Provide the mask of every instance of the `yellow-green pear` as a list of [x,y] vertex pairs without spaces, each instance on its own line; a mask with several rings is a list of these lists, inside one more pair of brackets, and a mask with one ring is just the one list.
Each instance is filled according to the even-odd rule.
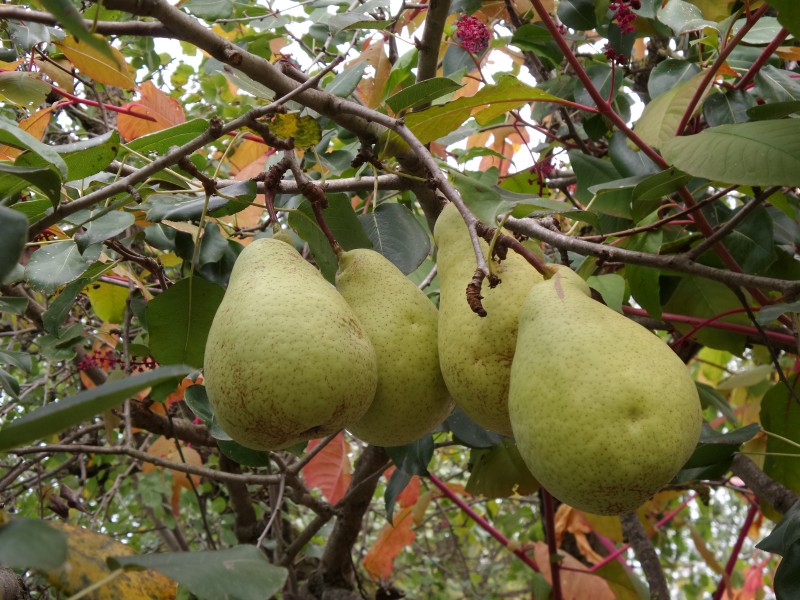
[[698,391],[686,366],[660,338],[641,326],[591,298],[588,285],[573,271],[561,267],[552,278],[533,288],[521,309],[516,352],[512,369],[509,408],[518,449],[534,477],[556,498],[583,511],[599,514],[618,514],[632,511],[671,480],[692,454],[700,435],[702,419]]
[[361,418],[371,404],[377,385],[377,372],[375,352],[369,338],[353,312],[338,292],[289,245],[280,240],[263,238],[252,242],[237,258],[226,293],[210,328],[205,353],[204,380],[217,421],[234,440],[247,447],[262,450],[282,449],[302,441],[330,434]]
[[379,253],[368,249],[356,249],[341,253],[336,280],[337,288],[358,317],[374,346],[377,359],[378,385],[373,403],[362,418],[347,427],[350,431],[365,442],[380,446],[395,446],[411,443],[437,427],[451,411],[452,403],[440,372],[437,339],[438,311],[432,302],[394,265]]
[[[507,407],[510,372],[516,344],[519,309],[531,287],[542,281],[542,277],[524,258],[509,250],[506,260],[492,263],[492,272],[502,280],[494,289],[485,281],[481,292],[487,317],[480,317],[471,310],[466,299],[466,289],[476,271],[476,259],[467,227],[454,204],[448,204],[437,219],[434,229],[434,236],[438,249],[437,260],[440,285],[439,324],[439,350],[441,370],[448,389],[454,400],[471,419],[485,428],[506,435],[513,435]],[[481,242],[484,255],[488,255],[488,244]]]

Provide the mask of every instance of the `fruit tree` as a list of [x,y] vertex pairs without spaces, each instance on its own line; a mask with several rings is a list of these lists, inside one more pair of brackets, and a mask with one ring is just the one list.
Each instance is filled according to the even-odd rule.
[[800,4],[792,0],[267,0],[236,2],[229,0],[43,0],[0,4],[0,596],[4,598],[323,599],[390,598],[715,599],[799,598],[800,561],[800,338]]

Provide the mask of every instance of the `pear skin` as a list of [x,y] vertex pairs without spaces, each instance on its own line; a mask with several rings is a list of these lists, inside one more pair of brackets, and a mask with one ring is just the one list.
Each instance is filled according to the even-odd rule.
[[433,303],[394,265],[379,253],[369,249],[356,249],[342,253],[336,278],[337,288],[361,322],[375,349],[377,359],[378,385],[373,403],[362,418],[347,427],[352,433],[367,443],[379,446],[396,446],[411,443],[434,429],[447,417],[453,406],[439,368],[437,336],[438,312]]
[[209,399],[220,424],[235,441],[247,447],[260,450],[282,449],[303,441],[331,434],[363,416],[373,399],[377,385],[377,369],[374,349],[366,333],[353,312],[338,292],[287,243],[275,239],[258,239],[247,246],[236,261],[226,293],[210,327],[205,354],[204,377]]
[[673,478],[692,454],[699,439],[702,421],[701,407],[696,386],[685,364],[662,340],[648,330],[611,309],[591,299],[588,285],[573,271],[561,267],[552,278],[533,288],[525,301],[520,314],[516,353],[512,369],[509,408],[518,449],[534,477],[556,498],[580,510],[598,514],[620,514],[634,510]]
[[[507,406],[510,372],[516,345],[519,310],[530,289],[542,280],[541,275],[524,259],[513,252],[508,252],[507,258],[500,263],[492,262],[492,271],[502,282],[492,290],[486,281],[482,287],[483,305],[487,312],[487,317],[480,317],[471,310],[466,300],[466,289],[476,269],[476,260],[467,227],[454,204],[448,204],[437,219],[434,229],[434,237],[438,248],[437,261],[441,292],[439,308],[439,351],[441,368],[448,390],[455,401],[471,419],[486,429],[509,436],[513,434]],[[481,242],[484,255],[488,255],[488,244]]]

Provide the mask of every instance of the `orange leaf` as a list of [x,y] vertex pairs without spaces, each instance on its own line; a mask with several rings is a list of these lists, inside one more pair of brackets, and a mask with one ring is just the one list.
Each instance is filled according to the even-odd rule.
[[141,97],[139,101],[126,104],[122,107],[139,114],[151,117],[154,121],[123,113],[119,114],[117,123],[120,134],[125,140],[129,141],[147,134],[159,131],[185,122],[184,110],[178,101],[156,88],[149,80],[139,88]]
[[[17,125],[21,130],[25,131],[40,141],[43,138],[46,128],[49,123],[52,111],[55,105],[37,111],[31,116],[21,120]],[[12,160],[24,152],[20,149],[5,145],[0,145],[0,160]]]
[[373,580],[384,581],[391,577],[394,567],[394,561],[401,551],[415,540],[415,533],[412,529],[412,507],[407,507],[395,515],[392,526],[387,523],[381,531],[376,541],[367,553],[362,565]]
[[[116,48],[109,46],[113,57],[107,55],[72,36],[68,36],[61,42],[55,42],[55,44],[80,72],[96,81],[107,85],[111,85],[125,89],[134,89],[136,85],[134,80],[130,73],[130,69],[123,56]],[[98,35],[97,39],[104,39]]]
[[201,378],[195,381],[187,377],[183,379],[176,389],[167,396],[164,403],[166,406],[170,406],[175,403],[180,402],[184,397],[186,389],[191,386],[196,384],[203,383]]
[[[352,471],[349,456],[350,446],[343,434],[341,432],[305,466],[302,471],[304,479],[309,486],[320,489],[323,495],[329,503],[336,504],[342,499],[352,479]],[[309,452],[319,444],[321,440],[317,439],[309,442],[305,452]]]
[[[190,447],[165,437],[161,436],[147,449],[147,454],[175,462],[184,462],[189,465],[202,466],[202,458],[197,451]],[[192,490],[192,485],[189,479],[190,475],[180,471],[168,469],[172,476],[172,494],[171,501],[172,511],[175,516],[179,516],[179,502],[181,490],[185,489]],[[142,466],[142,471],[146,474],[163,468],[146,462]],[[198,486],[200,480],[200,475],[191,475],[193,483]],[[176,444],[180,444],[180,449]]]
[[[236,175],[243,169],[257,161],[264,156],[264,154],[270,150],[269,146],[261,143],[250,140],[244,140],[238,146],[228,160],[231,166],[231,173]],[[262,165],[254,175],[264,170]]]
[[778,56],[780,58],[787,61],[796,61],[800,60],[800,47],[788,46],[782,46],[776,49],[776,53]]
[[[615,597],[608,584],[603,578],[589,571],[587,567],[574,557],[563,551],[559,551],[560,564],[568,569],[559,570],[562,590],[562,596],[564,600],[614,600]],[[552,585],[552,578],[550,564],[550,556],[547,544],[543,542],[534,542],[534,558],[546,580]]]
[[[420,497],[421,481],[418,475],[413,475],[404,490],[397,496],[396,500],[399,505],[404,508],[414,505]],[[392,475],[397,467],[391,466],[384,472],[387,482],[390,480]]]
[[595,563],[602,561],[602,557],[594,551],[590,544],[586,534],[593,531],[581,512],[566,504],[561,504],[556,512],[555,519],[555,527],[557,543],[560,546],[564,533],[570,533],[574,535],[579,550],[590,562]]

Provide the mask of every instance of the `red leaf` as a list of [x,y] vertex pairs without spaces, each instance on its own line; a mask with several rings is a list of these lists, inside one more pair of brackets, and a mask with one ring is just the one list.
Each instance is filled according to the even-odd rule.
[[415,540],[415,533],[412,529],[412,508],[408,507],[396,514],[392,525],[387,523],[383,528],[375,543],[366,554],[363,563],[365,569],[373,580],[384,581],[391,577],[394,567],[394,561],[401,551]]
[[[323,495],[329,503],[336,504],[341,500],[350,484],[352,477],[352,471],[349,456],[350,446],[343,434],[339,433],[336,437],[311,460],[302,470],[303,476],[308,485],[321,490]],[[321,440],[311,440],[305,451],[309,452],[319,444]]]
[[184,110],[178,101],[156,88],[149,80],[139,88],[141,97],[139,101],[126,104],[122,107],[136,114],[144,115],[155,120],[151,120],[123,113],[119,114],[117,123],[120,134],[127,142],[147,134],[159,131],[185,122]]

